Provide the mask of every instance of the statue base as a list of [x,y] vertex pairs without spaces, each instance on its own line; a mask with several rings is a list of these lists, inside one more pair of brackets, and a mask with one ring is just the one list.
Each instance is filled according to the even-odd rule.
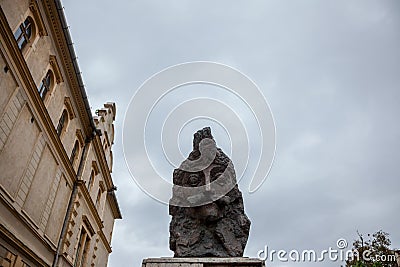
[[239,257],[219,258],[215,257],[193,258],[182,258],[164,257],[159,258],[150,258],[144,259],[142,263],[142,267],[228,267],[232,266],[247,267],[265,267],[265,261],[255,258]]

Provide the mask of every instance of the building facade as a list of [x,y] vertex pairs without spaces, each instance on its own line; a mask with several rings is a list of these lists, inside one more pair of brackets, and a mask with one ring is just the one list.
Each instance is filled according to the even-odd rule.
[[120,219],[121,215],[115,193],[116,188],[112,179],[114,124],[116,109],[115,103],[107,103],[92,116],[64,13],[60,0],[0,0],[0,266],[106,266],[111,249],[111,240],[115,219]]

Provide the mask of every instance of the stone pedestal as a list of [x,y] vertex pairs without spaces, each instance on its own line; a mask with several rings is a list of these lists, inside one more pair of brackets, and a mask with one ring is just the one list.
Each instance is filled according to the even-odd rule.
[[144,259],[142,263],[142,267],[229,267],[233,266],[246,267],[265,267],[265,261],[259,259],[253,258],[240,257],[218,258],[206,258],[208,257],[200,258],[180,258],[164,257],[159,258],[150,258]]

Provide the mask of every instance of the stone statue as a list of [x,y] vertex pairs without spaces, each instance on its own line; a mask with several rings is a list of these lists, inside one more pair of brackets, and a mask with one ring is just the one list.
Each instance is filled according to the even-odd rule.
[[207,127],[194,134],[193,149],[188,158],[181,164],[179,168],[174,170],[173,177],[174,188],[172,197],[169,206],[169,213],[172,217],[170,225],[170,248],[174,253],[174,257],[241,257],[247,242],[250,226],[250,221],[244,212],[242,195],[238,188],[232,162],[221,149],[217,148],[209,127]]

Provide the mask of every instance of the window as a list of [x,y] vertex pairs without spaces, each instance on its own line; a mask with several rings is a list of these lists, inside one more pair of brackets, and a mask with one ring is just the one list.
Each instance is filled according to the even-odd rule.
[[78,140],[76,140],[73,148],[71,153],[70,160],[70,161],[73,166],[75,162],[77,157],[78,157],[79,153],[79,144]]
[[56,129],[58,136],[61,136],[61,134],[63,131],[67,123],[68,119],[68,115],[67,110],[64,109],[58,123],[57,129]]
[[[108,146],[107,145],[107,141],[105,136],[103,143],[104,152],[105,151],[106,151]],[[105,134],[107,134],[106,131]]]
[[101,194],[101,189],[99,189],[98,192],[95,205],[97,210],[99,209]]
[[33,26],[33,22],[31,18],[32,17],[27,17],[25,21],[22,23],[20,25],[14,34],[14,36],[21,51],[24,47],[25,47],[29,40],[32,36]]
[[79,267],[86,266],[85,263],[87,256],[89,250],[90,238],[85,228],[83,227],[82,227],[78,245],[76,252],[74,265],[75,267]]
[[95,175],[94,170],[92,170],[90,176],[88,184],[88,190],[90,190],[94,182]]
[[113,164],[113,155],[112,151],[110,151],[109,156],[109,171],[112,172]]
[[49,70],[46,75],[42,80],[39,86],[38,90],[39,94],[43,101],[45,99],[46,95],[50,90],[50,88],[52,81],[52,75],[50,70]]

